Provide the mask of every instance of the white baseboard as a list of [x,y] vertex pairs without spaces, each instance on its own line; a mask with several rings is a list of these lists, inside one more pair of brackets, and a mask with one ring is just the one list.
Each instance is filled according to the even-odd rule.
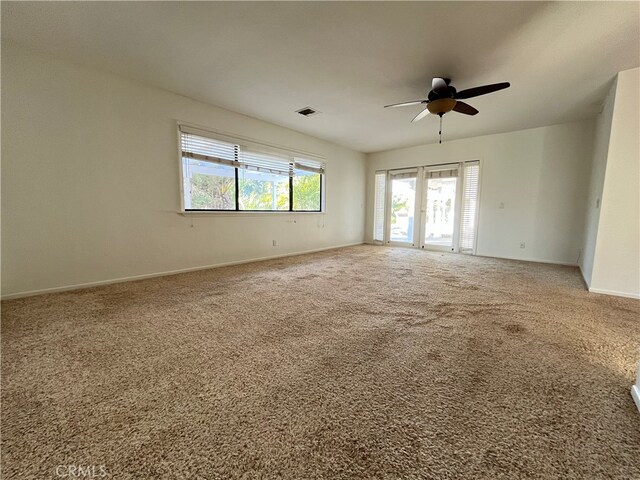
[[614,291],[605,289],[591,288],[588,283],[585,276],[581,266],[579,266],[580,271],[581,275],[586,287],[589,292],[594,293],[623,297],[627,298],[640,299],[640,294],[636,293]]
[[578,265],[581,276],[585,287],[586,287],[587,291],[589,290],[589,283],[586,278],[584,272],[582,268],[582,265]]
[[589,288],[588,291],[592,293],[596,293],[616,296],[623,297],[627,298],[640,299],[640,294],[631,292],[625,292],[615,291],[603,289],[593,288]]
[[[509,260],[533,263],[553,264],[566,266],[579,267],[579,264],[575,262],[570,262],[532,258],[519,258],[504,256],[500,256],[481,254],[476,252],[473,256],[487,258],[491,258]],[[439,253],[458,254],[460,252],[451,252],[443,250],[434,250],[424,249],[414,246],[386,245],[380,242],[373,241],[366,241],[363,243],[370,245],[376,245],[406,248],[412,248],[423,251]]]
[[576,262],[568,262],[553,260],[542,259],[530,258],[520,258],[501,256],[486,255],[477,253],[475,256],[489,258],[493,258],[525,262],[534,263],[553,264],[557,265],[570,266],[574,267],[579,266]]
[[147,279],[209,269],[255,262],[299,255],[300,255],[364,244],[362,242],[356,242],[302,251],[290,252],[290,253],[266,256],[202,266],[139,275],[77,284],[14,293],[1,296],[1,300],[8,300],[38,295],[63,292],[87,288]]
[[639,412],[640,412],[640,386],[634,384],[631,388],[631,395],[637,407]]

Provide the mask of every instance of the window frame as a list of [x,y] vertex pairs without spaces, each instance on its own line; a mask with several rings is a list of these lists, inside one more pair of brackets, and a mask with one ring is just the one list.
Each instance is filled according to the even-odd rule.
[[[176,129],[180,187],[179,191],[180,197],[180,214],[185,215],[265,215],[274,214],[278,215],[285,214],[326,214],[326,170],[325,157],[313,153],[301,151],[248,138],[228,133],[218,132],[188,123],[178,121]],[[322,165],[323,173],[316,173],[320,176],[319,181],[319,210],[294,210],[294,186],[293,182],[295,175],[289,175],[289,210],[240,210],[240,177],[239,173],[240,167],[229,167],[234,169],[235,189],[235,209],[203,209],[185,208],[185,176],[182,151],[182,127],[188,129],[190,133],[215,140],[236,144],[242,149],[247,147],[270,150],[290,157],[289,168],[295,171],[294,158],[311,160]]]

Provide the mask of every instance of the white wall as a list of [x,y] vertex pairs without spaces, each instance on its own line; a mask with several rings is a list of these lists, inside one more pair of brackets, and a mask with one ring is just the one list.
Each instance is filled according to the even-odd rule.
[[634,400],[639,411],[640,413],[640,362],[637,367],[636,376],[636,381],[634,385],[632,386],[631,391],[632,397]]
[[[4,42],[2,46],[2,295],[8,295],[224,263],[361,242],[364,235],[365,155],[334,144],[113,75],[59,61]],[[272,214],[184,216],[177,214],[180,206],[176,119],[327,157],[326,194],[326,214]],[[281,242],[279,247],[272,247],[273,238]]]
[[617,78],[602,198],[590,291],[640,298],[640,149],[639,144],[640,120],[640,68],[619,72]]
[[[582,245],[582,234],[584,226],[584,212],[589,172],[588,166],[591,160],[592,139],[594,124],[592,120],[485,136],[370,154],[367,163],[367,205],[373,205],[374,173],[378,170],[481,159],[481,183],[477,254],[481,255],[547,262],[576,264]],[[368,243],[372,241],[373,219],[372,208],[367,208],[365,237]],[[520,249],[520,242],[525,242],[526,248]],[[480,116],[468,121],[481,121]]]
[[614,82],[604,102],[602,111],[597,118],[594,138],[593,155],[591,161],[589,182],[585,213],[585,225],[583,237],[583,249],[580,264],[582,274],[587,286],[591,285],[594,257],[599,224],[600,212],[609,144],[615,96],[616,82]]

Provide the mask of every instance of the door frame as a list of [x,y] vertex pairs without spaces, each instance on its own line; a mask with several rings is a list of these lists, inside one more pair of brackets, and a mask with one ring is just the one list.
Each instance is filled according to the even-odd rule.
[[[419,182],[421,167],[412,167],[408,168],[394,169],[387,170],[385,196],[384,242],[386,245],[410,248],[416,248],[416,232],[420,228],[416,229],[416,215],[419,211],[416,207],[418,206],[419,190],[420,189]],[[414,218],[413,237],[410,242],[392,241],[391,236],[392,185],[392,177],[395,175],[404,173],[415,173],[416,189],[414,204]]]

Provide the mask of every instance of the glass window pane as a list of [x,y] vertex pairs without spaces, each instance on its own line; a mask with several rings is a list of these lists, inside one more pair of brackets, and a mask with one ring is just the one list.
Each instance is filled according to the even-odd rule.
[[185,209],[218,210],[235,210],[235,171],[233,167],[190,159],[183,157],[183,165],[185,204]]
[[414,219],[414,214],[416,186],[416,177],[412,178],[392,178],[391,185],[391,195],[392,193],[390,241],[413,243]]
[[316,173],[296,170],[293,180],[293,209],[296,211],[321,211],[321,175]]
[[432,245],[449,247],[453,247],[453,240],[455,224],[455,209],[457,182],[457,177],[450,177],[446,178],[430,178],[426,180],[426,187],[427,191],[425,236],[424,243],[427,245]]
[[280,210],[289,210],[289,176],[243,169],[238,169],[239,183],[239,204],[240,210],[259,210],[263,211]]

